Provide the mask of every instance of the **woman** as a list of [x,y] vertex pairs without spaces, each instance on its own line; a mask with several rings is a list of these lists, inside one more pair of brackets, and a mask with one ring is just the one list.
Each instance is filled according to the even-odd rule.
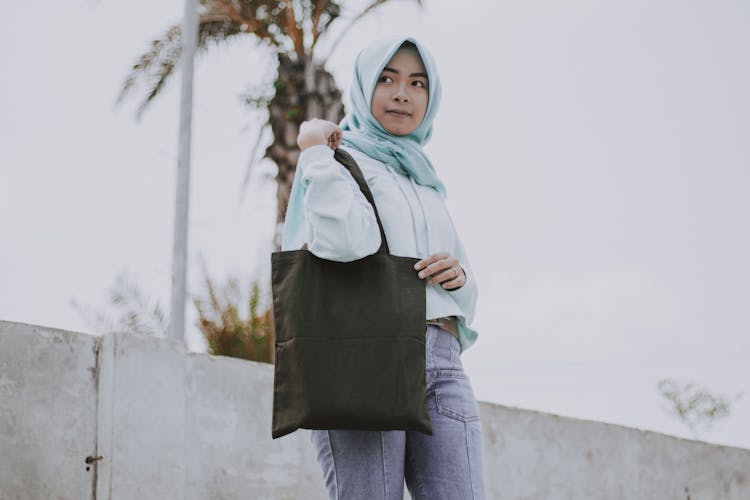
[[329,260],[352,261],[375,253],[382,242],[374,212],[349,172],[333,158],[334,149],[342,147],[353,157],[361,169],[372,192],[392,254],[421,258],[414,270],[426,285],[426,379],[429,413],[434,435],[412,431],[311,430],[311,436],[324,477],[325,486],[331,499],[402,500],[404,479],[413,499],[484,499],[481,427],[477,403],[467,374],[463,371],[460,354],[477,340],[477,332],[468,326],[473,319],[478,289],[466,255],[445,204],[445,188],[422,147],[432,135],[432,123],[439,107],[441,88],[435,62],[427,50],[413,37],[387,37],[374,42],[357,55],[351,94],[352,108],[340,125],[316,118],[302,123],[297,141],[301,151],[287,213],[282,250],[299,249],[304,243],[313,254]]

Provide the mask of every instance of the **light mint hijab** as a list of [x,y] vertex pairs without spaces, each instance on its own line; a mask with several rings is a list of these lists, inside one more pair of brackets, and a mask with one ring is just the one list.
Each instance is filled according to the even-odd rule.
[[[441,94],[441,85],[435,61],[427,49],[412,36],[390,36],[378,39],[360,51],[355,62],[354,77],[350,91],[351,109],[339,124],[343,131],[341,145],[351,147],[385,163],[399,173],[412,177],[416,183],[434,188],[445,198],[446,191],[431,162],[422,149],[432,135],[432,123],[438,111]],[[392,134],[385,130],[371,113],[372,96],[380,73],[399,48],[407,40],[416,46],[428,76],[428,103],[425,115],[420,125],[410,134],[402,136]],[[286,213],[282,249],[297,249],[305,242],[304,225],[304,209],[303,205],[304,187],[300,181],[301,169],[297,167]]]

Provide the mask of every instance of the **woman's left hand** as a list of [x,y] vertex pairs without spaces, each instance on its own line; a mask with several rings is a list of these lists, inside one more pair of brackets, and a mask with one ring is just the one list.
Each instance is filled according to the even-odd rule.
[[441,252],[430,256],[425,259],[421,260],[415,264],[415,269],[419,271],[418,276],[423,279],[429,277],[428,285],[442,283],[442,287],[446,289],[452,289],[462,287],[466,280],[466,277],[462,269],[458,260],[446,252]]

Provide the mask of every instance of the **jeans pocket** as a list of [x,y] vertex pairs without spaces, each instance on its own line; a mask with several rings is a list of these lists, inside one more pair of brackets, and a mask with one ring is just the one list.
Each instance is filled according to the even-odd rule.
[[434,375],[434,387],[435,399],[438,412],[443,415],[464,422],[473,422],[478,421],[480,417],[476,400],[470,384],[470,380],[467,374],[462,370],[452,370],[437,370]]

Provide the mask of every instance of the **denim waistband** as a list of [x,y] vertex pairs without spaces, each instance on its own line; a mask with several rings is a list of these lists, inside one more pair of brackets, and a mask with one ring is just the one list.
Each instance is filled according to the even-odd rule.
[[458,338],[458,329],[457,320],[455,316],[447,316],[438,318],[426,320],[426,324],[432,324],[438,326],[452,334],[454,337]]

